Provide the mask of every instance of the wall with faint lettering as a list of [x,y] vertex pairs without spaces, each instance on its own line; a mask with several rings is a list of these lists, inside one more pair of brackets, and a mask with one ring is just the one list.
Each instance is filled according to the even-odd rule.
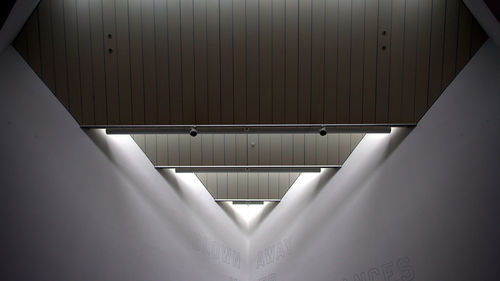
[[494,280],[500,276],[498,257],[500,230],[498,219],[500,212],[500,148],[499,144],[500,136],[500,51],[490,39],[481,49],[413,130],[397,129],[389,135],[367,135],[351,155],[340,171],[334,175],[327,171],[318,174],[301,175],[280,203],[251,236],[249,258],[253,281],[288,281],[292,280],[335,281]]
[[319,174],[302,174],[283,199],[253,232],[243,233],[213,200],[194,175],[175,175],[169,172],[159,173],[129,136],[107,136],[101,131],[82,131],[75,121],[11,47],[0,55],[0,121],[3,126],[0,141],[0,246],[1,280],[83,280],[258,281],[325,281],[496,280],[500,274],[498,263],[500,196],[499,183],[500,95],[498,84],[500,80],[500,50],[490,41],[484,45],[413,130],[397,129],[389,135],[370,135],[365,137],[338,173],[326,170]]
[[158,172],[130,136],[108,136],[102,131],[84,131],[11,46],[0,55],[0,118],[2,126],[0,141],[0,265],[0,280],[105,280],[230,281],[245,281],[248,274],[246,268],[247,239],[216,203],[194,175],[179,175]]

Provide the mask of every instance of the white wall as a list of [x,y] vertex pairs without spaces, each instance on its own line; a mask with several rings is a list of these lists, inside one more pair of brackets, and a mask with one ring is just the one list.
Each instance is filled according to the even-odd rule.
[[389,135],[370,135],[364,138],[337,175],[309,175],[299,177],[298,183],[291,188],[282,201],[250,238],[250,260],[252,272],[251,280],[271,281],[280,280],[338,281],[453,280],[497,280],[500,275],[500,223],[500,52],[490,39],[481,49],[413,130],[398,129]]
[[[152,280],[193,281],[248,280],[284,281],[307,280],[313,281],[468,280],[495,280],[500,274],[498,259],[500,228],[497,217],[500,212],[499,180],[500,168],[500,89],[500,53],[492,42],[487,42],[412,132],[397,130],[390,135],[375,135],[366,137],[338,173],[304,174],[248,239],[213,201],[206,190],[193,178],[158,173],[129,136],[105,136],[102,131],[84,132],[10,46],[0,57],[0,118],[2,126],[0,141],[0,250],[0,280]],[[240,269],[221,257],[222,252],[231,255],[230,249],[240,253]]]
[[9,47],[0,57],[0,119],[2,130],[0,140],[1,167],[0,174],[0,280],[133,280],[212,281],[245,280],[248,275],[245,268],[248,240],[216,204],[194,175],[177,177],[171,173],[159,174],[129,136],[107,136],[101,131],[83,132],[74,120],[13,49]]

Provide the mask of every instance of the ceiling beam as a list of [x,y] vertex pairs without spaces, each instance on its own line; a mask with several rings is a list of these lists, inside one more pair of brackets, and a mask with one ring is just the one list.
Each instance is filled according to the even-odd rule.
[[342,165],[272,165],[268,166],[264,165],[236,166],[229,166],[224,166],[155,166],[156,169],[175,169],[175,173],[286,173],[290,173],[313,172],[317,173],[321,172],[321,168],[331,168],[340,169]]
[[[326,133],[391,133],[391,127],[412,127],[416,125],[411,123],[405,124],[316,124],[304,124],[276,125],[272,124],[264,125],[176,125],[154,126],[143,125],[133,126],[106,126],[106,134],[191,134],[195,137],[198,133],[203,134],[250,134],[273,133],[296,134],[319,133],[323,132]],[[86,126],[85,128],[91,128],[91,126]]]

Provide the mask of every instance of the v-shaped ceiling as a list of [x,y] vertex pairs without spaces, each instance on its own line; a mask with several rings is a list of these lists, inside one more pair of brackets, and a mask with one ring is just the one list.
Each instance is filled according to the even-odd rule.
[[[196,167],[202,166],[233,167],[263,166],[270,170],[274,167],[340,167],[363,138],[365,134],[330,134],[323,136],[316,134],[201,134],[193,138],[186,134],[143,134],[141,135],[132,135],[133,139],[157,168]],[[231,172],[197,172],[196,174],[215,200],[226,200],[230,199],[243,200],[280,200],[299,176],[297,172],[286,171],[274,172],[248,172],[244,169]]]
[[461,0],[141,0],[118,1],[106,0],[42,0],[15,41],[16,48],[81,125],[188,124],[335,124],[416,123],[487,38]]

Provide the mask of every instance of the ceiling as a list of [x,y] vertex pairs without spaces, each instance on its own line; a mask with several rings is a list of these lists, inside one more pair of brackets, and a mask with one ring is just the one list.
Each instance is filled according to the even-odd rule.
[[197,177],[216,201],[241,201],[245,202],[252,201],[280,201],[289,189],[299,177],[300,173],[285,173],[287,172],[275,173],[270,172],[268,173],[196,173]]
[[393,124],[417,122],[486,39],[486,35],[461,0],[192,0],[138,0],[118,1],[96,0],[42,0],[16,39],[14,46],[82,126],[132,125],[235,124]]
[[[178,173],[184,170],[194,172],[215,200],[280,200],[299,176],[300,172],[312,167],[329,169],[334,173],[340,168],[365,135],[363,134],[344,134],[328,134],[324,137],[317,134],[204,134],[194,137],[184,134],[136,134],[131,136],[152,163],[161,173],[164,168],[175,168]],[[259,170],[255,172],[257,166]]]
[[[300,168],[327,167],[336,172],[365,134],[335,134],[331,132],[381,125],[415,125],[488,37],[461,0],[126,0],[41,0],[14,42],[14,46],[82,127],[131,128],[135,125],[148,125],[159,130],[183,128],[186,133],[134,134],[133,138],[157,168],[183,168],[194,172],[216,200],[281,199],[298,176]],[[193,138],[186,134],[195,124],[201,135]],[[232,124],[244,130],[244,134],[228,134]],[[324,125],[330,130],[326,137],[319,136],[316,130]],[[211,126],[221,130],[216,135],[201,130]],[[303,134],[294,129],[313,128],[314,134]]]
[[133,139],[148,157],[155,167],[226,166],[239,166],[243,167],[256,166],[319,166],[323,167],[340,166],[347,158],[364,136],[364,134],[330,134],[323,136],[316,134],[203,134],[196,137],[191,137],[187,134],[134,134]]

